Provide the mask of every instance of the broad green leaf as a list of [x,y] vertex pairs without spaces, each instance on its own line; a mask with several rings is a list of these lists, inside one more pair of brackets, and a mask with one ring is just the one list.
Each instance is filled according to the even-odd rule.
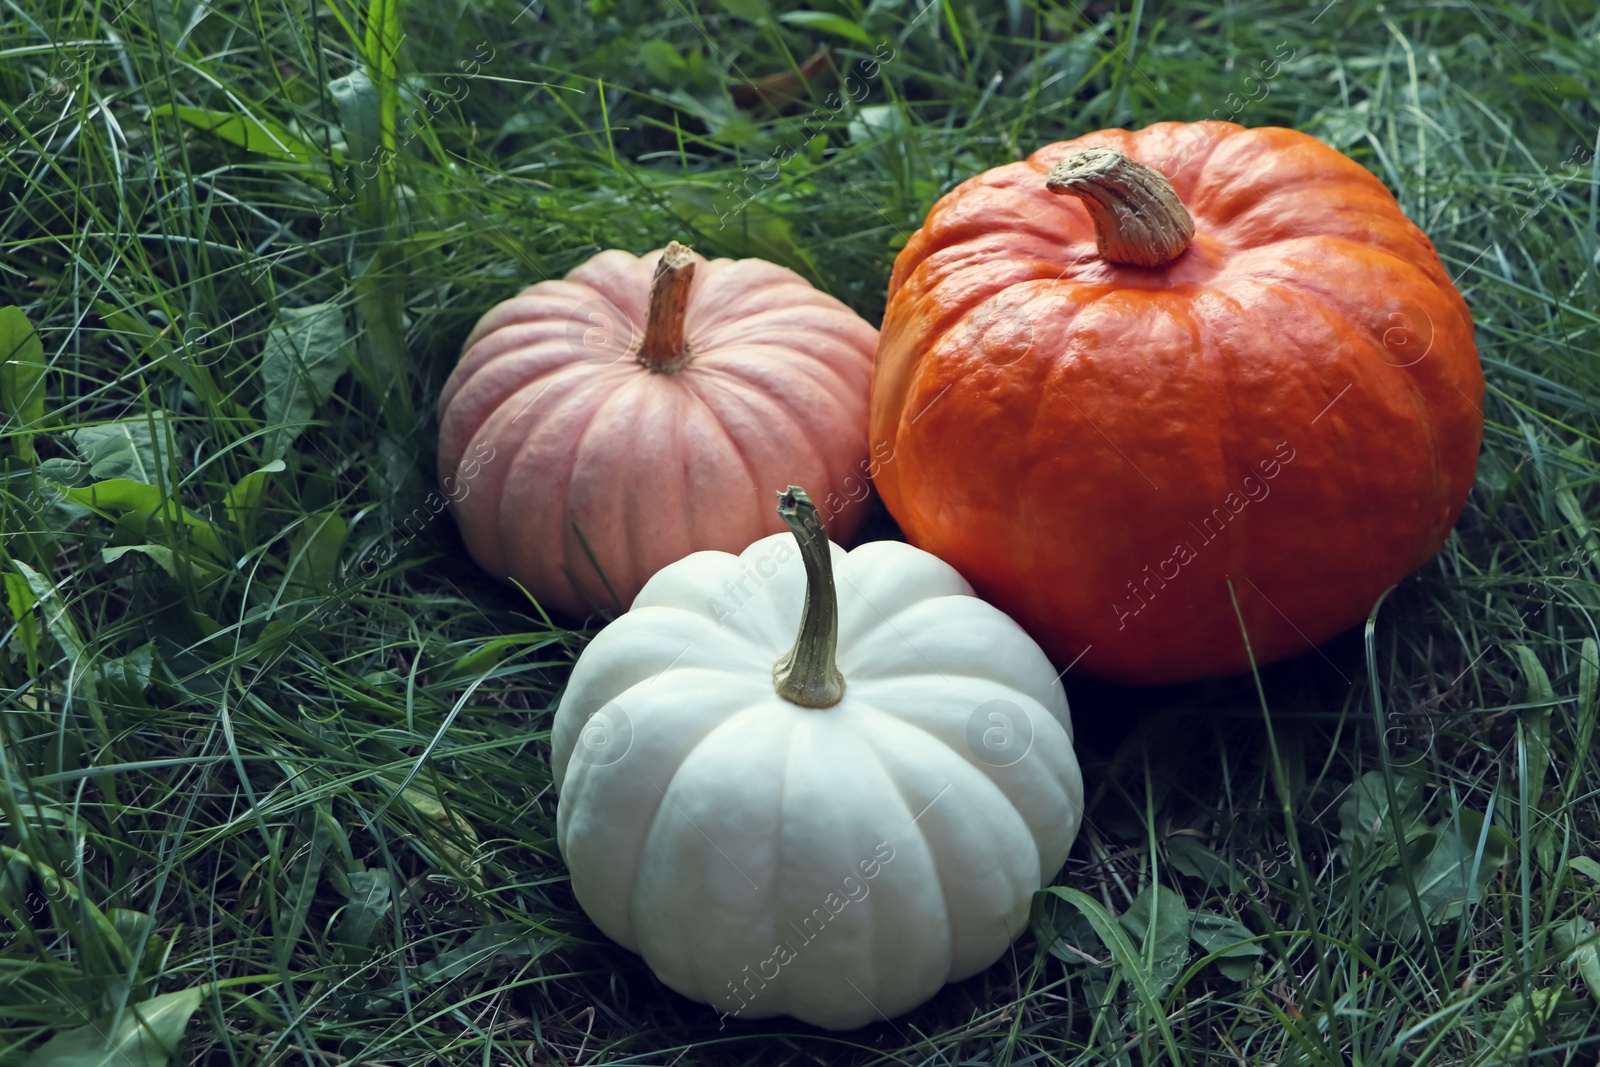
[[[1597,702],[1597,690],[1600,686],[1600,648],[1594,638],[1585,638],[1580,647],[1575,722],[1574,736],[1572,740],[1573,750],[1580,753],[1589,751],[1600,715],[1600,706]],[[1570,802],[1582,779],[1582,775],[1571,775],[1568,782],[1566,799]]]
[[1081,986],[1078,996],[1085,1004],[1098,1005],[1099,1026],[1114,1025],[1113,1020],[1121,1010],[1120,998],[1115,995],[1121,984],[1121,978],[1103,943],[1086,917],[1076,909],[1056,906],[1041,892],[1034,897],[1030,918],[1037,944],[1045,946],[1049,954],[1065,962],[1076,973]]
[[[1074,966],[1092,962],[1105,951],[1102,942],[1086,918],[1078,910],[1047,905],[1046,898],[1042,895],[1036,895],[1030,917],[1037,943],[1045,948],[1048,953]],[[1108,959],[1105,966],[1111,966]]]
[[1191,937],[1192,917],[1183,897],[1166,886],[1151,885],[1146,887],[1118,919],[1124,929],[1139,942],[1144,959],[1149,965],[1153,988],[1158,997],[1164,997],[1188,961],[1188,945]]
[[659,39],[644,42],[639,49],[640,59],[644,66],[657,80],[670,85],[678,85],[684,81],[687,71],[687,63],[675,45],[668,41]]
[[481,871],[476,855],[480,841],[473,827],[463,818],[455,816],[442,802],[431,788],[420,781],[415,781],[403,790],[401,797],[415,812],[426,820],[421,828],[424,841],[443,859],[447,860],[469,879],[476,879]]
[[23,646],[27,660],[29,677],[38,677],[40,670],[38,652],[38,634],[33,612],[34,607],[39,603],[39,598],[21,573],[5,573],[4,578],[8,609],[15,624],[17,639]]
[[[1459,809],[1452,820],[1437,827],[1432,848],[1421,871],[1415,874],[1416,892],[1422,907],[1423,919],[1430,925],[1438,925],[1458,918],[1467,904],[1476,905],[1499,868],[1508,862],[1515,850],[1515,843],[1502,829],[1486,824],[1482,814],[1469,809]],[[1386,910],[1389,929],[1401,938],[1410,938],[1421,931],[1402,875],[1395,875],[1386,889]],[[1484,839],[1482,856],[1477,855],[1480,836]]]
[[92,514],[90,509],[66,497],[64,490],[68,483],[59,476],[73,469],[87,472],[87,465],[73,460],[51,459],[39,464],[39,507],[37,514],[44,530],[56,535],[65,534],[74,523]]
[[[331,854],[326,872],[330,883],[336,891],[348,899],[351,895],[349,875],[363,868],[356,860],[345,824],[341,822],[335,810],[330,807],[318,807],[318,813],[328,828]],[[314,718],[308,717],[303,720],[308,732],[326,744],[338,744],[344,735],[328,729]]]
[[320,404],[330,396],[336,382],[349,366],[349,342],[343,310],[327,303],[308,306],[281,310],[277,321],[270,329],[261,355],[260,374],[266,420],[270,429],[263,449],[270,459],[281,459]]
[[[692,92],[680,85],[662,94],[666,100],[680,110],[704,123],[710,136],[724,144],[741,146],[753,156],[772,138],[747,112],[737,107],[726,93],[709,89]],[[756,168],[768,166],[763,163],[753,163],[747,167],[741,180],[745,184],[737,195],[740,200],[756,195],[765,183],[756,174]],[[733,189],[737,182],[725,179],[724,188]]]
[[[1347,797],[1339,806],[1340,834],[1349,862],[1355,867],[1376,854],[1384,857],[1387,862],[1394,862],[1394,830],[1390,820],[1389,801],[1382,771],[1368,771],[1354,782]],[[1394,785],[1404,837],[1408,841],[1426,830],[1420,822],[1419,782],[1415,777],[1396,773]]]
[[60,1032],[28,1058],[25,1067],[165,1067],[184,1035],[190,1018],[200,1002],[202,987],[192,987],[181,991],[160,995],[132,1006],[123,1011],[115,1033],[106,1033],[105,1023],[88,1025]]
[[329,594],[337,590],[339,570],[338,561],[347,533],[347,525],[341,517],[330,512],[308,515],[291,540],[289,584],[301,586],[318,594]]
[[369,944],[378,923],[391,909],[394,893],[394,882],[388,870],[362,868],[348,873],[348,891],[349,903],[339,928],[338,939],[346,945],[363,948]]
[[1519,991],[1499,1014],[1489,1040],[1490,1047],[1486,1057],[1475,1062],[1484,1067],[1526,1063],[1533,1047],[1543,1040],[1549,1023],[1564,1006],[1563,1002],[1570,991],[1563,986],[1534,990],[1530,998]]
[[[358,187],[359,217],[368,247],[388,221],[394,175],[394,158],[399,146],[396,124],[400,83],[396,58],[403,38],[401,11],[403,0],[367,0],[362,20],[365,32],[363,44],[364,70],[356,71],[344,96],[335,96],[356,164],[345,172],[347,182],[363,183]],[[402,339],[385,334],[367,338],[364,351],[379,347],[397,359],[406,351]],[[349,201],[349,187],[339,189],[340,198]],[[358,155],[353,152],[358,143],[365,150]],[[366,147],[369,136],[376,135],[370,149]],[[372,175],[364,173],[370,164]]]
[[328,850],[332,840],[332,831],[321,812],[329,802],[325,800],[303,810],[298,822],[295,851],[284,854],[295,857],[293,863],[283,875],[283,906],[288,910],[275,916],[275,963],[281,969],[286,969],[304,931],[311,908],[315,902],[322,872],[328,858]]
[[231,520],[237,523],[242,521],[246,512],[253,511],[258,505],[264,491],[266,475],[283,472],[287,467],[281,459],[271,461],[258,470],[244,476],[227,493],[224,498],[224,506]]
[[1557,507],[1572,526],[1575,535],[1576,547],[1587,550],[1591,553],[1600,552],[1600,537],[1596,536],[1572,489],[1563,487],[1554,494]]
[[[81,892],[70,868],[57,868],[13,847],[0,844],[0,859],[12,864],[19,862],[27,865],[39,879],[45,890],[45,896],[55,904],[70,904],[77,909],[93,924],[100,939],[111,944],[120,943],[120,938],[111,920],[103,910]],[[22,805],[23,813],[37,822],[43,822],[53,809],[30,805]]]
[[1525,710],[1521,718],[1527,728],[1526,742],[1527,782],[1528,804],[1535,810],[1539,809],[1544,789],[1546,774],[1551,760],[1550,735],[1554,693],[1546,671],[1533,650],[1523,645],[1517,645],[1513,647],[1525,679],[1527,688],[1525,699],[1527,703],[1541,703],[1546,706]]
[[787,12],[779,17],[779,22],[824,33],[830,33],[869,47],[874,42],[858,23],[834,14],[807,10]]
[[1553,940],[1557,951],[1564,956],[1563,963],[1579,973],[1592,999],[1600,1004],[1600,933],[1591,921],[1581,916],[1576,916],[1555,930]]
[[89,475],[89,464],[82,460],[58,457],[41,461],[37,469],[40,478],[56,483],[69,486],[87,482]]
[[354,286],[357,312],[364,327],[364,369],[369,376],[376,375],[380,381],[367,380],[365,384],[380,386],[379,401],[385,411],[408,410],[410,405],[409,360],[404,328],[404,266],[392,248],[383,248],[361,261],[356,274]]
[[1221,953],[1221,957],[1215,961],[1218,968],[1224,975],[1235,981],[1244,981],[1250,977],[1256,965],[1256,958],[1264,954],[1262,945],[1249,941],[1255,936],[1251,930],[1238,921],[1216,914],[1202,911],[1195,913],[1191,934],[1193,941],[1209,955]]
[[296,633],[296,627],[284,618],[272,618],[263,626],[249,650],[248,658],[257,662],[267,663],[272,662],[280,651]]
[[759,25],[770,19],[769,9],[765,0],[718,0],[719,5],[730,14],[745,21]]
[[117,944],[120,948],[124,965],[133,963],[133,954],[140,949],[142,943],[147,948],[153,932],[153,920],[148,913],[132,909],[118,908],[109,908],[106,914],[117,937]]
[[1590,857],[1584,856],[1570,858],[1567,865],[1582,873],[1595,882],[1600,885],[1600,862]]
[[379,94],[377,88],[366,72],[358,70],[328,83],[328,90],[339,113],[340,125],[344,132],[348,159],[359,169],[361,164],[371,165],[382,144]]
[[147,543],[143,544],[107,547],[102,550],[102,557],[107,564],[113,563],[130,553],[136,553],[150,559],[175,580],[181,581],[199,571],[199,577],[207,579],[218,577],[225,573],[219,567],[193,555],[181,556],[168,546]]
[[[228,556],[214,528],[207,522],[170,500],[166,500],[156,486],[119,477],[79,488],[65,488],[62,493],[66,499],[95,510],[117,514],[133,513],[160,518],[167,522],[178,522],[188,528],[192,542],[220,562]],[[170,559],[156,559],[171,573]],[[107,562],[115,558],[107,554]],[[108,548],[107,553],[118,550]],[[166,549],[169,558],[172,550]]]
[[187,124],[212,133],[224,140],[270,159],[309,165],[317,156],[316,150],[281,124],[269,118],[190,106],[164,104],[151,109],[151,115],[156,117],[174,115]]
[[31,461],[35,456],[31,435],[24,429],[39,422],[46,414],[45,363],[42,342],[24,313],[17,306],[0,307],[0,407],[9,418],[15,449],[23,461]]
[[1529,705],[1555,700],[1555,689],[1550,688],[1550,677],[1544,670],[1544,666],[1531,648],[1525,645],[1512,645],[1512,649],[1517,655],[1517,665],[1522,668],[1522,675],[1528,683],[1528,691],[1525,698]]
[[104,660],[99,667],[100,674],[107,696],[125,705],[140,708],[149,708],[144,694],[152,683],[152,677],[155,661],[155,640],[151,640],[121,656]]
[[156,485],[125,478],[117,478],[98,482],[79,488],[69,488],[65,491],[68,498],[97,510],[114,513],[136,512],[143,514],[152,514],[160,510],[163,502],[163,495]]
[[51,582],[45,577],[20,560],[13,560],[14,565],[25,581],[33,598],[33,603],[43,609],[46,628],[61,646],[63,651],[75,660],[83,656],[84,646],[65,604]]
[[547,634],[533,633],[517,633],[503,635],[489,640],[479,647],[455,660],[448,668],[443,678],[474,678],[491,670],[509,653],[513,651],[527,655],[554,642]]
[[905,114],[899,106],[886,104],[860,107],[847,125],[847,136],[852,144],[865,144],[884,137],[892,137],[906,133],[909,127]]
[[1533,650],[1523,645],[1512,646],[1524,675],[1527,687],[1525,699],[1529,703],[1554,701],[1554,692],[1546,672]]
[[163,411],[156,411],[111,422],[86,426],[70,431],[68,435],[88,466],[88,474],[95,480],[125,479],[153,486],[162,483],[158,473],[169,474],[166,469],[167,417]]
[[56,641],[62,652],[69,660],[68,686],[82,691],[102,743],[109,744],[110,738],[99,703],[96,672],[88,668],[94,657],[88,649],[67,606],[51,582],[20,560],[13,560],[13,564],[25,579],[41,610],[47,631]]
[[1085,917],[1111,953],[1113,959],[1134,987],[1172,1062],[1185,1062],[1180,1055],[1161,998],[1156,992],[1152,977],[1141,954],[1119,924],[1100,903],[1079,889],[1050,885],[1039,892],[1061,899],[1075,908]]
[[448,670],[447,677],[472,677],[486,672],[491,669],[510,651],[517,647],[517,641],[507,638],[496,638],[487,642],[481,647],[457,659]]
[[1219,888],[1225,887],[1230,891],[1238,891],[1244,883],[1237,872],[1216,852],[1197,839],[1186,834],[1174,834],[1166,839],[1168,862],[1183,875],[1204,880],[1209,886]]

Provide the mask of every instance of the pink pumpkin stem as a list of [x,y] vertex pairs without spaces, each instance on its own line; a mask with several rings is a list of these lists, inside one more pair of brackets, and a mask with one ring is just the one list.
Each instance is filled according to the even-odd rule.
[[673,373],[688,363],[692,355],[684,335],[684,325],[690,289],[696,266],[691,249],[673,240],[666,248],[657,264],[650,293],[645,330],[638,358],[645,367],[656,373]]

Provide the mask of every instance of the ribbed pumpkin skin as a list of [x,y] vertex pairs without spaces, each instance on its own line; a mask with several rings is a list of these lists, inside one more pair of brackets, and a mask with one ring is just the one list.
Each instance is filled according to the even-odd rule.
[[[549,609],[579,620],[599,609],[625,609],[648,578],[663,566],[699,549],[739,552],[757,539],[785,529],[771,507],[772,493],[790,484],[817,485],[829,536],[846,542],[859,524],[863,508],[849,500],[849,486],[865,482],[867,399],[876,330],[836,299],[817,290],[791,270],[759,260],[697,260],[684,324],[693,359],[676,373],[652,373],[636,359],[659,249],[640,257],[610,249],[574,269],[562,280],[540,282],[488,311],[474,328],[440,397],[439,475],[471,555],[493,576],[518,580]],[[585,552],[584,543],[605,572],[605,583]]]
[[[845,680],[842,700],[828,708],[803,707],[774,694],[773,665],[792,645],[808,592],[803,563],[789,535],[753,543],[740,557],[701,552],[676,562],[652,578],[631,609],[585,646],[557,710],[551,736],[553,779],[558,793],[557,840],[579,902],[603,932],[642,957],[667,986],[747,1020],[782,1013],[831,1029],[856,1027],[909,1010],[939,990],[990,966],[1027,927],[1031,897],[1060,870],[1080,826],[1083,792],[1066,696],[1047,658],[1012,621],[981,600],[949,565],[896,541],[874,541],[849,552],[828,546],[838,580],[838,668]],[[881,840],[894,860],[875,882],[860,879]],[[974,739],[974,722],[1007,738],[988,754]],[[860,903],[839,903],[841,878],[863,890]],[[811,916],[835,915],[820,934]],[[760,576],[729,597],[745,576]]]
[[[940,200],[895,261],[873,379],[871,437],[875,454],[887,456],[875,484],[912,543],[952,563],[984,596],[1022,623],[1059,665],[1129,684],[1171,683],[1247,670],[1249,661],[1229,592],[1230,579],[1257,664],[1299,654],[1364,618],[1379,595],[1438,550],[1465,504],[1481,444],[1483,380],[1469,312],[1426,236],[1404,216],[1383,184],[1355,161],[1297,131],[1205,122],[1097,132],[974,177]],[[1089,146],[1110,146],[1166,175],[1196,224],[1188,250],[1161,268],[1122,267],[1099,259],[1091,218],[1078,199],[1047,193],[1044,176],[1064,155]]]

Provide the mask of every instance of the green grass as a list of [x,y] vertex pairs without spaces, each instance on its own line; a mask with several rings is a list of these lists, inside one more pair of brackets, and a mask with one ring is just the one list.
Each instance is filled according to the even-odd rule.
[[[626,0],[412,3],[5,0],[0,12],[0,307],[7,368],[0,508],[8,612],[0,619],[0,1063],[99,1063],[70,1043],[115,1034],[123,1065],[163,1062],[134,1020],[181,1044],[172,1061],[217,1064],[807,1063],[1588,1064],[1600,1056],[1600,961],[1580,943],[1600,917],[1600,761],[1596,757],[1600,431],[1600,164],[1595,163],[1600,14],[1577,0],[1439,3],[937,4],[816,0],[836,22],[790,18],[762,0],[652,6]],[[583,640],[474,569],[432,489],[433,400],[475,316],[525,282],[560,275],[602,247],[641,251],[681,238],[708,256],[758,255],[793,267],[876,322],[894,254],[938,195],[979,170],[1098,127],[1226,116],[1248,125],[1288,124],[1323,137],[1373,169],[1432,238],[1474,313],[1488,385],[1486,443],[1467,510],[1441,554],[1380,604],[1368,628],[1253,677],[1145,692],[1068,679],[1090,793],[1084,833],[1034,927],[1000,963],[894,1022],[831,1035],[789,1021],[731,1022],[670,993],[581,916],[556,849],[548,743],[552,706]],[[829,104],[833,74],[789,111],[734,109],[730,85],[793,68],[826,42],[863,99]]]

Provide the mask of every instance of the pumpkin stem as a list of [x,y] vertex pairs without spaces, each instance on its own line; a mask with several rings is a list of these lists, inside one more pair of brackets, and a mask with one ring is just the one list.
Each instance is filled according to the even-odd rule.
[[1045,184],[1050,192],[1079,198],[1094,222],[1099,253],[1105,260],[1124,265],[1157,267],[1177,258],[1187,247],[1195,232],[1193,221],[1166,177],[1155,169],[1135,161],[1118,150],[1100,147],[1076,151],[1051,168]]
[[649,370],[659,373],[673,373],[690,361],[691,353],[684,337],[684,322],[690,290],[696,266],[691,250],[677,241],[669,243],[658,262],[652,282],[644,333],[638,359]]
[[838,635],[838,603],[831,562],[831,548],[818,511],[804,490],[793,485],[779,495],[778,513],[798,541],[807,576],[807,591],[799,632],[794,647],[775,664],[773,674],[777,695],[802,706],[821,709],[833,706],[842,698],[845,682],[835,663]]

